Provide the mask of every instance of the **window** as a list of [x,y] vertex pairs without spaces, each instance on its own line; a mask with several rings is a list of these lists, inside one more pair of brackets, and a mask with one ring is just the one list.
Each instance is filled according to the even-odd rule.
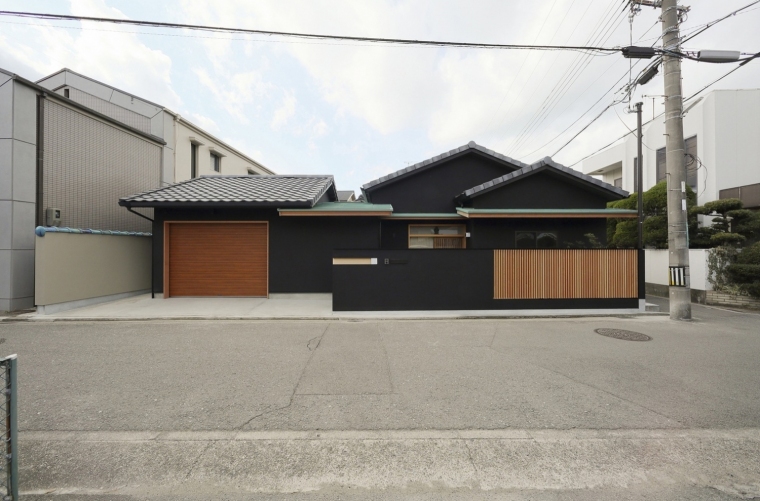
[[515,234],[515,248],[528,248],[549,249],[558,248],[558,239],[557,232],[553,231],[517,231]]
[[64,88],[64,97],[69,98],[70,98],[70,89],[66,88],[65,90]]
[[666,179],[666,148],[661,148],[656,151],[656,167],[657,181],[658,183]]
[[462,249],[466,247],[466,230],[465,225],[415,225],[409,225],[409,249]]
[[191,173],[190,175],[191,179],[198,177],[197,161],[198,157],[198,145],[194,143],[191,143]]
[[614,179],[614,186],[618,188],[622,188],[622,178],[623,177]]
[[247,171],[248,175],[258,175],[258,173],[257,172],[250,168],[248,168]]
[[[695,191],[697,191],[698,181],[698,174],[699,162],[696,160],[697,156],[697,146],[698,148],[697,135],[684,140],[684,147],[686,174],[686,183]],[[659,182],[666,179],[666,148],[657,149],[656,156],[657,182]]]
[[686,139],[684,143],[685,162],[686,172],[686,182],[696,193],[698,190],[698,173],[699,163],[697,159],[698,154],[697,149],[698,144],[697,141],[697,136],[693,136],[693,137]]
[[220,173],[221,171],[221,156],[211,153],[211,166],[213,171],[216,172]]

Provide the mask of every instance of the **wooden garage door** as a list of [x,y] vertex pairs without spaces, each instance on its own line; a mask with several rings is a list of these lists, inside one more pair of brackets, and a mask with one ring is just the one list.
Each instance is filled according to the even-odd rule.
[[243,296],[266,297],[268,292],[268,226],[266,222],[224,223],[219,222],[201,223],[167,222],[165,226],[164,296]]

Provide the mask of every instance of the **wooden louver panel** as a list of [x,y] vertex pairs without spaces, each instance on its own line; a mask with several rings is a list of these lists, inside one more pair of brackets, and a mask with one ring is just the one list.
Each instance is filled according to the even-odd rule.
[[587,249],[571,249],[553,250],[522,249],[518,250],[494,250],[494,299],[555,299],[638,298],[637,250]]
[[268,290],[268,223],[167,223],[165,230],[166,259],[165,266],[165,296],[237,296],[266,297]]

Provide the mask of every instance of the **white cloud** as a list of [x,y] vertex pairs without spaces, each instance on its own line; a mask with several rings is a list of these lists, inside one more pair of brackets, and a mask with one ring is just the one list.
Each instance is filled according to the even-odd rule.
[[259,98],[267,97],[272,87],[269,83],[264,82],[261,75],[258,71],[250,71],[242,73],[231,74],[227,72],[215,72],[213,78],[206,69],[201,67],[197,67],[193,70],[201,84],[209,90],[215,98],[218,105],[243,124],[248,124],[250,120],[244,105],[253,103]]
[[296,107],[296,98],[291,92],[285,92],[280,105],[275,111],[270,125],[272,129],[279,130],[295,115]]
[[198,113],[192,112],[186,112],[182,115],[188,117],[190,121],[199,126],[205,130],[213,133],[218,132],[220,129],[216,122],[212,119],[208,117]]
[[[81,23],[82,30],[67,30],[43,21],[32,27],[35,36],[9,39],[4,36],[0,37],[0,53],[4,53],[4,64],[29,68],[37,75],[23,75],[32,80],[66,67],[129,92],[177,110],[181,105],[181,100],[171,86],[171,59],[161,51],[150,48],[141,41],[136,34],[119,31],[101,24],[86,21]],[[98,17],[127,18],[122,12],[105,4],[104,0],[71,0],[71,14]]]
[[321,137],[325,135],[329,132],[329,127],[325,121],[321,119],[315,119],[311,127],[311,134],[313,138],[317,138]]

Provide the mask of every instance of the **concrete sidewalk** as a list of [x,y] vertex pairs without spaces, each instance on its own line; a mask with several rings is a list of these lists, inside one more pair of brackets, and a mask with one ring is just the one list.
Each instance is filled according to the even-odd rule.
[[[22,492],[26,500],[227,500],[370,501],[412,499],[416,501],[715,500],[751,499],[760,495],[760,381],[758,315],[694,305],[693,322],[674,322],[661,316],[542,319],[278,321],[0,322],[1,351],[19,354],[19,414]],[[651,341],[633,342],[597,335],[598,328],[627,329],[651,336]]]
[[[35,320],[105,320],[218,319],[238,320],[253,319],[272,320],[276,319],[303,320],[380,319],[441,319],[571,317],[640,315],[645,313],[637,309],[578,309],[556,310],[476,310],[336,312],[332,311],[332,294],[273,294],[268,298],[196,297],[183,297],[164,299],[160,293],[154,298],[147,294],[51,314],[34,313],[18,315],[16,319]],[[656,309],[645,314],[656,313]]]

